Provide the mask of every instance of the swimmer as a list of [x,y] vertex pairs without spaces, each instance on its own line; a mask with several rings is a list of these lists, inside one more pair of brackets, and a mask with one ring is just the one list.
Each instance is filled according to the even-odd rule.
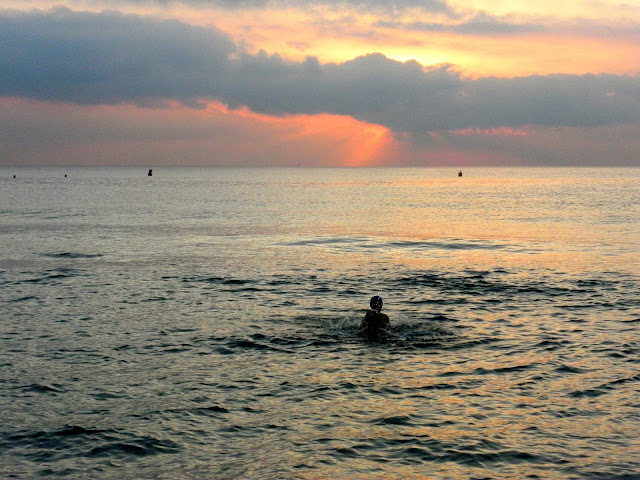
[[389,328],[390,324],[389,317],[385,314],[381,313],[383,302],[381,296],[375,296],[371,298],[370,303],[371,310],[367,311],[360,325],[358,332],[361,335],[372,341],[378,341],[382,333],[383,333]]

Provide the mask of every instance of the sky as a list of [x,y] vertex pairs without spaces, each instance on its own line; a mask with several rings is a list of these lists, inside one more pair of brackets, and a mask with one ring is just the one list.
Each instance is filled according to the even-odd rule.
[[640,0],[496,0],[482,2],[473,0],[110,0],[3,0],[0,10],[0,166],[382,166],[640,166]]

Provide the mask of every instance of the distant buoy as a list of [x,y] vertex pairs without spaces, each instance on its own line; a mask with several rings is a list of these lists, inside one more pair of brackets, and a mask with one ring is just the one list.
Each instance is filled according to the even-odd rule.
[[14,180],[16,177],[16,175],[13,175]]
[[462,171],[459,171],[458,176],[458,177],[462,177],[463,173],[462,175]]
[[149,169],[148,174],[148,176],[152,176],[152,169]]
[[67,178],[67,174],[65,174],[64,177]]

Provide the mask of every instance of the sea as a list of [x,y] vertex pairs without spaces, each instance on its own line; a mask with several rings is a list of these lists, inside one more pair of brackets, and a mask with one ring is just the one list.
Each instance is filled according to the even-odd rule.
[[[154,168],[150,177],[147,168],[4,168],[0,168],[0,478],[146,479],[640,479],[640,168],[464,168],[460,177],[456,168]],[[381,295],[392,326],[380,342],[366,341],[357,329],[373,295]]]

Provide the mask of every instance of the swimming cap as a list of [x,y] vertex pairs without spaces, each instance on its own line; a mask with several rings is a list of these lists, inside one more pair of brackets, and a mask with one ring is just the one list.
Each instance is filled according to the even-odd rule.
[[373,296],[370,301],[370,305],[373,310],[381,310],[383,303],[383,299],[379,296]]

